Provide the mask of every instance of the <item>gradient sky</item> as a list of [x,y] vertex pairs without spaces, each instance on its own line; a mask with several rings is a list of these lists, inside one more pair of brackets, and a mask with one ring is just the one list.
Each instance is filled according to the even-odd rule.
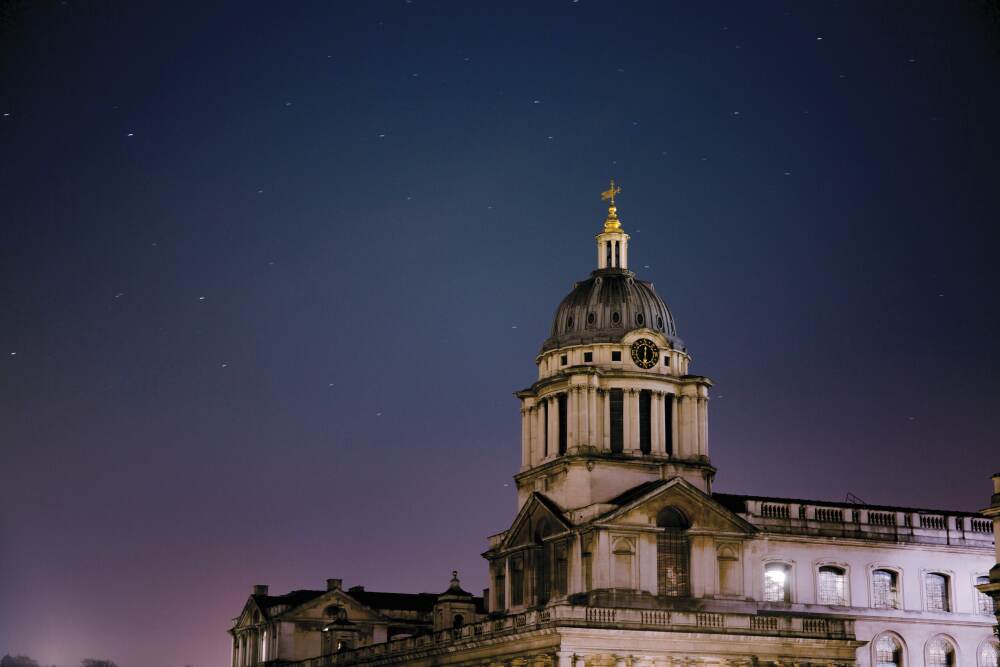
[[998,402],[997,196],[1000,167],[1000,39],[975,2],[748,3],[400,2],[376,3],[10,3],[0,27],[0,649],[68,667],[87,657],[110,657],[122,667],[221,667],[230,659],[227,629],[256,582],[274,591],[322,587],[329,576],[377,590],[443,591],[454,568],[470,591],[486,586],[485,537],[506,528],[514,516],[520,423],[515,392],[535,379],[534,360],[560,298],[594,267],[593,239],[606,212],[598,195],[612,176],[624,185],[618,209],[631,241],[631,266],[663,295],[693,356],[692,371],[714,378],[710,433],[717,490],[837,500],[852,492],[868,502],[975,510],[988,504],[989,474],[1000,467],[996,433]]

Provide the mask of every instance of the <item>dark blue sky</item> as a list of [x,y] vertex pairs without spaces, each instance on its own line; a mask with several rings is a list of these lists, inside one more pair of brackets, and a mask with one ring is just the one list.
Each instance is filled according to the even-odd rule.
[[515,391],[535,379],[534,359],[560,298],[594,267],[593,239],[605,214],[598,195],[612,176],[623,184],[619,213],[633,239],[629,261],[667,300],[694,358],[692,371],[714,378],[710,444],[719,490],[839,500],[849,491],[872,503],[976,509],[986,505],[997,455],[997,175],[1000,171],[1000,50],[996,31],[973,2],[711,3],[443,3],[415,0],[411,3],[26,3],[12,5],[0,36],[0,370],[0,652],[19,652],[68,667],[89,656],[114,658],[121,667],[211,667],[228,661],[227,628],[255,582],[277,590],[321,586],[328,576],[377,590],[438,591],[457,567],[468,590],[485,587],[484,538],[505,528],[514,515],[520,427]]

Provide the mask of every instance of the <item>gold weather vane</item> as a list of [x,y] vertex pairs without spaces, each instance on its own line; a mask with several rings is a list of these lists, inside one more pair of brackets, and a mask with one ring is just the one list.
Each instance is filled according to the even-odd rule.
[[621,225],[616,212],[615,196],[621,192],[621,187],[616,185],[614,179],[611,179],[609,189],[601,193],[602,202],[610,200],[610,205],[608,211],[608,216],[605,221],[604,228],[604,232],[613,232],[620,231]]

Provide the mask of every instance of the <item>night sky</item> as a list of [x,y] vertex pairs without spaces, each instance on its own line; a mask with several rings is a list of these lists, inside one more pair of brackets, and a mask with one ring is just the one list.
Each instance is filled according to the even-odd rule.
[[987,506],[997,453],[997,212],[1000,166],[1000,51],[996,28],[973,2],[746,3],[400,2],[379,3],[12,3],[4,11],[0,49],[0,650],[70,667],[86,657],[111,658],[122,667],[222,667],[229,660],[228,628],[256,582],[276,591],[323,587],[328,576],[375,590],[444,591],[454,568],[469,591],[486,586],[485,539],[513,520],[521,422],[514,392],[536,378],[534,359],[561,298],[595,267],[594,240],[606,212],[599,195],[613,176],[622,183],[618,214],[631,236],[630,265],[664,297],[693,356],[692,371],[715,380],[709,426],[717,491],[825,499],[974,510]]

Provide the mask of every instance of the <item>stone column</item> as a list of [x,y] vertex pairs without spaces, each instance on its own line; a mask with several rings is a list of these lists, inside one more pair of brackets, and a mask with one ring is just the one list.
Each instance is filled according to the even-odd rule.
[[597,389],[592,385],[587,387],[587,444],[593,447],[598,447],[597,436]]
[[607,388],[603,390],[603,421],[601,438],[603,451],[610,451],[611,446],[610,443],[611,431],[610,422],[610,392]]
[[574,667],[573,662],[574,655],[572,653],[564,651],[560,651],[557,653],[558,667]]
[[547,426],[545,422],[544,405],[544,399],[536,402],[535,409],[535,424],[534,433],[535,443],[533,449],[534,463],[537,464],[544,460],[545,453],[544,449],[545,445],[544,439]]
[[638,390],[634,388],[629,388],[626,393],[626,408],[624,418],[627,425],[625,446],[624,448],[626,452],[637,456],[641,454],[640,443],[639,413],[638,404]]
[[576,450],[578,439],[578,392],[575,386],[571,385],[567,387],[566,394],[567,409],[566,422],[567,435],[566,452],[570,453]]
[[698,411],[698,454],[702,456],[708,456],[708,422],[707,415],[708,401],[707,397],[700,397],[697,399]]
[[680,443],[679,428],[679,403],[676,395],[672,394],[665,399],[670,401],[671,405],[671,417],[670,422],[666,427],[670,429],[671,435],[671,455],[676,456],[679,450]]
[[522,425],[522,447],[521,470],[525,470],[531,466],[531,442],[530,419],[530,409],[526,407],[521,407]]
[[559,445],[558,436],[559,412],[557,395],[549,395],[548,408],[548,452],[546,458],[551,459],[558,456],[558,449]]

